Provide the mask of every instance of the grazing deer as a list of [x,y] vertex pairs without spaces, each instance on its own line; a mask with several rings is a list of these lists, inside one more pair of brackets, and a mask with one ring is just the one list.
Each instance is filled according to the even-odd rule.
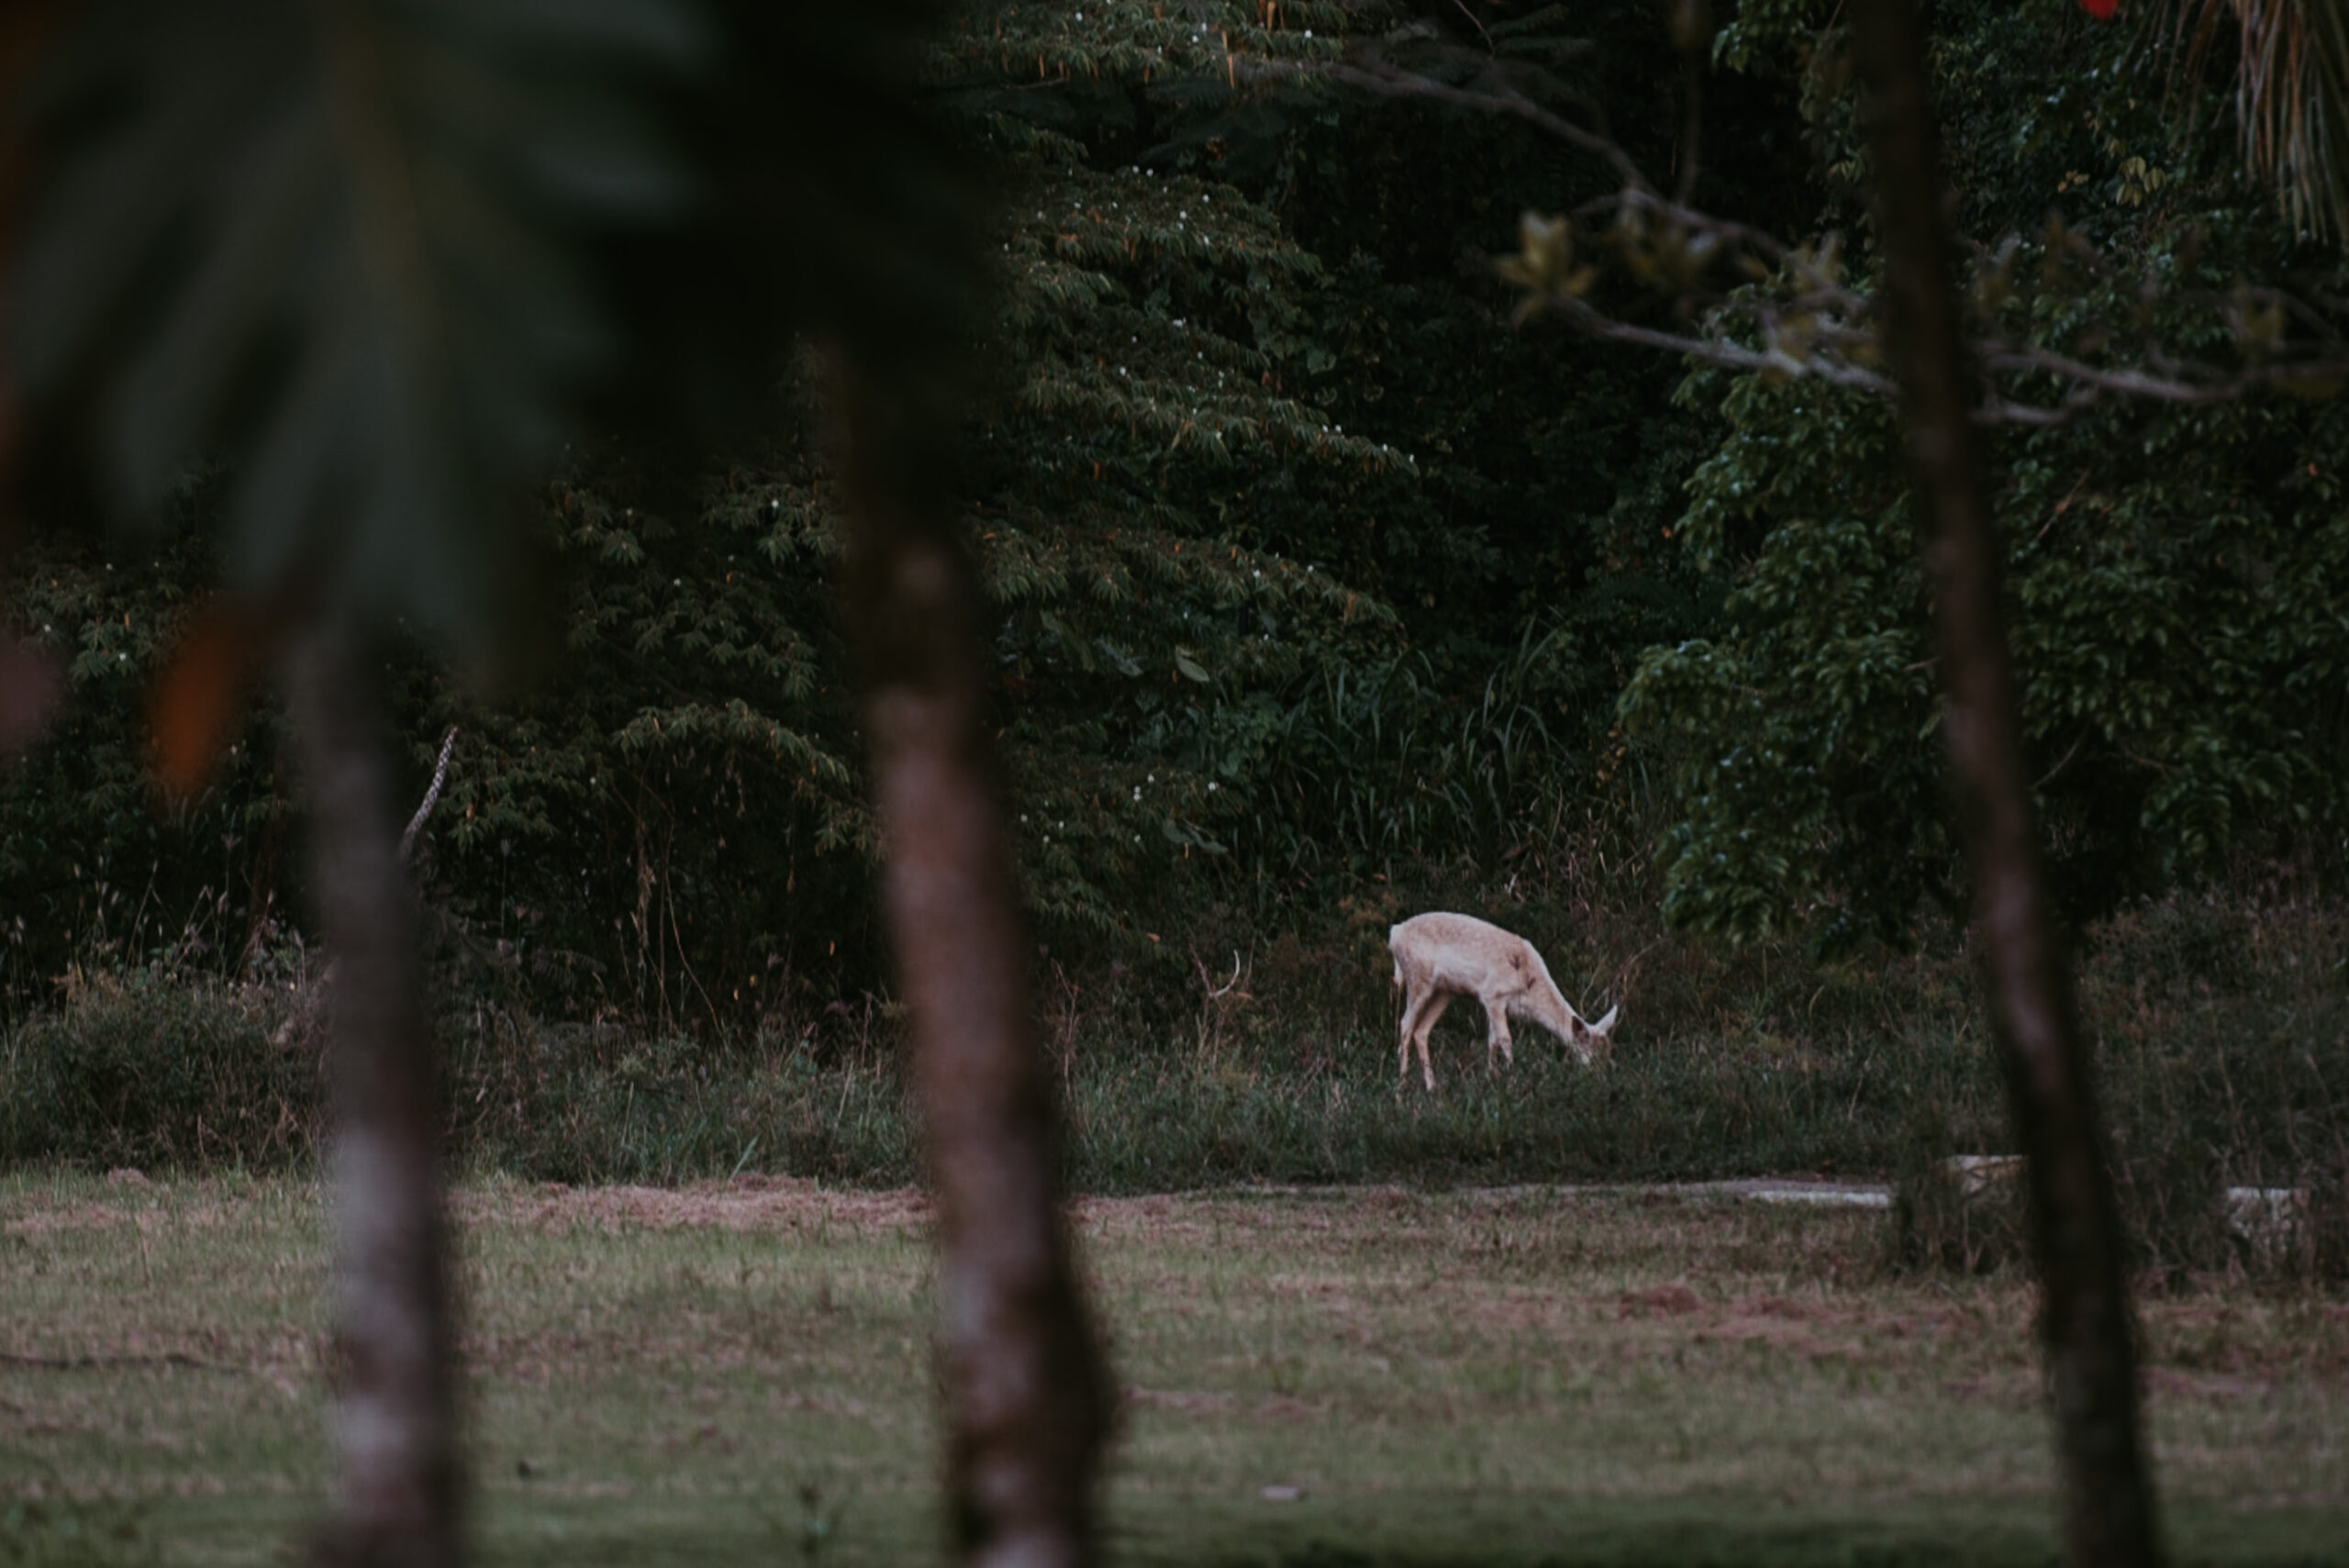
[[1488,1071],[1497,1051],[1502,1061],[1513,1062],[1508,1020],[1511,1016],[1535,1022],[1557,1036],[1587,1066],[1608,1051],[1619,1009],[1613,1008],[1597,1024],[1586,1023],[1564,999],[1538,951],[1527,940],[1486,921],[1458,913],[1422,913],[1390,929],[1389,943],[1395,962],[1394,987],[1402,995],[1399,1070],[1406,1080],[1415,1041],[1426,1089],[1434,1090],[1428,1035],[1454,995],[1474,995],[1482,1003],[1488,1019]]

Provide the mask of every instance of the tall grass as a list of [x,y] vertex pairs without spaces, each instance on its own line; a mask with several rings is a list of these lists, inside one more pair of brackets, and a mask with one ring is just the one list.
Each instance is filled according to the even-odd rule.
[[[1514,882],[1473,901],[1444,895],[1444,867],[1374,884],[1267,941],[1241,913],[1201,918],[1194,949],[1149,962],[1041,969],[1041,1027],[1066,1109],[1065,1169],[1077,1189],[1109,1194],[1241,1183],[1654,1182],[1790,1172],[1901,1176],[1906,1189],[1942,1155],[2011,1149],[1963,946],[1828,967],[1787,946],[1725,950],[1660,934],[1622,906],[1641,897],[1643,871],[1586,851],[1522,859]],[[2349,1151],[2349,909],[2284,887],[2178,896],[2131,911],[2089,932],[2082,981],[2123,1204],[2146,1266],[2172,1273],[2246,1264],[2221,1217],[2223,1187],[2307,1188],[2311,1220],[2299,1266],[2341,1272]],[[463,1165],[562,1182],[671,1182],[756,1170],[873,1185],[916,1180],[920,1161],[902,1075],[903,1026],[893,1006],[866,997],[719,1040],[644,1032],[620,1021],[554,1022],[478,984],[444,1006],[445,1104],[451,1148]],[[284,1164],[314,1152],[319,1025],[315,980],[241,982],[141,973],[88,983],[0,1040],[0,1161],[177,1166]],[[1539,1030],[1521,1030],[1515,1069],[1488,1073],[1475,1006],[1457,1006],[1436,1033],[1438,1093],[1428,1095],[1397,1071],[1384,929],[1398,912],[1464,902],[1536,938],[1572,998],[1594,1010],[1620,999],[1626,1018],[1609,1064],[1584,1070]],[[1946,1251],[1935,1236],[1910,1235],[1911,1255]]]
[[309,1155],[321,1097],[315,1047],[292,1030],[297,998],[283,985],[228,985],[141,971],[76,979],[61,1008],[35,1015],[0,1038],[0,1160],[114,1166],[270,1165]]

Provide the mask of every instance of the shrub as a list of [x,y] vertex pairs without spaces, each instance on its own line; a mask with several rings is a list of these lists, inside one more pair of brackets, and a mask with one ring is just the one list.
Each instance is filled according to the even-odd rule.
[[58,1161],[96,1167],[282,1163],[309,1151],[319,1106],[319,1073],[312,1034],[295,1028],[295,994],[284,988],[178,981],[142,973],[79,981],[61,1007],[28,1018],[0,1048],[0,1157],[12,1162]]

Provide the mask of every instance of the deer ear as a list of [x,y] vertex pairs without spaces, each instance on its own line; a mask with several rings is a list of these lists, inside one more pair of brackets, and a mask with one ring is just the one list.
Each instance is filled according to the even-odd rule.
[[1608,1014],[1598,1022],[1586,1026],[1591,1035],[1603,1039],[1609,1037],[1617,1021],[1620,1006],[1610,1007]]

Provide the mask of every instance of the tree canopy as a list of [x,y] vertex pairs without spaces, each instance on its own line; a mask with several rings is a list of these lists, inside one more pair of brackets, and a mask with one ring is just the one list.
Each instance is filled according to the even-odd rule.
[[[429,538],[385,535],[376,588],[406,635],[394,705],[416,790],[451,723],[461,737],[429,853],[437,904],[518,950],[548,1002],[722,1018],[879,982],[873,854],[846,648],[830,607],[843,538],[808,365],[758,287],[762,268],[816,278],[842,264],[774,233],[729,251],[728,213],[806,209],[811,234],[857,232],[868,206],[968,250],[977,267],[817,289],[876,339],[914,346],[975,298],[997,302],[959,357],[975,391],[957,493],[981,562],[1027,896],[1052,944],[1142,959],[1182,910],[1339,896],[1416,860],[1507,864],[1636,779],[1656,780],[1674,918],[1738,937],[1799,929],[1831,945],[1903,934],[1954,899],[1921,589],[1881,400],[1867,392],[1670,359],[1508,319],[1520,295],[1492,274],[1525,209],[1564,210],[1613,188],[1604,159],[1471,106],[1363,88],[1321,68],[1368,59],[1523,61],[1644,166],[1670,172],[1687,131],[1678,51],[1655,8],[1308,7],[969,6],[922,48],[920,122],[997,196],[993,218],[950,192],[879,186],[885,147],[852,134],[853,85],[784,95],[651,1],[565,20],[422,17],[385,106],[466,137],[520,116],[490,161],[546,234],[613,233],[599,270],[557,281],[524,235],[494,245],[453,193],[430,254],[542,413],[433,471],[520,483],[519,505],[477,491]],[[404,428],[302,393],[301,366],[337,367],[328,328],[391,354],[395,296],[366,291],[359,163],[320,185],[315,100],[296,92],[176,108],[216,147],[301,146],[311,164],[233,163],[305,219],[267,290],[224,315],[200,291],[232,253],[198,206],[143,210],[128,153],[63,187],[82,222],[117,221],[145,270],[56,277],[42,342],[119,356],[137,311],[184,323],[129,367],[180,437],[124,449],[134,405],[63,402],[31,450],[115,451],[118,508],[156,523],[151,544],[110,552],[60,527],[30,539],[10,612],[73,687],[64,729],[1,781],[0,882],[28,922],[6,989],[36,1000],[125,887],[150,888],[139,946],[206,920],[256,936],[295,907],[273,718],[239,736],[209,792],[161,821],[148,814],[132,719],[210,581],[340,580],[276,517],[269,432],[328,417],[349,465]],[[2199,405],[2109,399],[1996,441],[2031,738],[2065,906],[2087,914],[2260,851],[2321,846],[2339,812],[2333,400],[2272,392]],[[1955,5],[1938,15],[1936,60],[1965,229],[1982,248],[1982,311],[2015,341],[2093,355],[2157,330],[2229,354],[2275,288],[2321,289],[2334,258],[2236,171],[2223,35],[2198,61],[2154,18]],[[1871,276],[1856,123],[1831,6],[1750,3],[1722,16],[1691,199]],[[494,690],[443,677],[434,650],[487,646],[433,574],[473,552],[556,568],[530,614],[537,674]],[[171,58],[165,31],[132,57],[67,76],[43,112],[97,146],[139,72]],[[433,71],[527,47],[541,86],[504,109],[437,95]],[[1591,296],[1625,320],[1674,328],[1674,305],[1610,264]],[[564,183],[568,147],[631,150],[622,184]],[[782,71],[826,73],[822,30],[763,33]],[[36,471],[45,518],[78,514]]]
[[[2072,915],[2083,917],[2221,867],[2232,854],[2319,848],[2340,821],[2342,622],[2327,608],[2344,586],[2336,490],[2343,427],[2337,400],[2309,388],[2190,404],[2105,397],[2049,424],[2000,426],[1991,450],[2039,815],[2051,833],[2054,883]],[[1652,652],[1623,697],[1626,720],[1678,753],[1679,818],[1667,836],[1670,914],[1687,924],[1742,937],[1800,926],[1831,945],[1905,934],[1926,910],[1957,906],[1955,854],[1946,827],[1924,588],[1885,400],[1852,388],[1700,369],[1678,395],[1721,408],[1726,439],[1689,477],[1682,541],[1702,565],[1733,580],[1718,634]],[[2162,337],[2230,351],[2209,302],[2261,284],[2321,288],[2339,272],[2335,253],[2293,231],[2206,128],[2224,111],[2215,93],[2143,34],[2095,27],[2074,11],[1956,6],[1940,12],[1936,45],[1962,217],[1982,255],[2008,258],[1996,292],[1977,283],[1975,310],[2018,339],[2086,354]],[[1804,13],[1766,21],[1741,16],[1722,47],[1749,68],[1807,46],[1815,83],[1842,43]],[[1860,159],[1847,100],[1815,85],[1808,103],[1812,139],[1831,176],[1823,223],[1849,220],[1838,186]],[[1851,266],[1876,265],[1865,230],[1852,231]]]

